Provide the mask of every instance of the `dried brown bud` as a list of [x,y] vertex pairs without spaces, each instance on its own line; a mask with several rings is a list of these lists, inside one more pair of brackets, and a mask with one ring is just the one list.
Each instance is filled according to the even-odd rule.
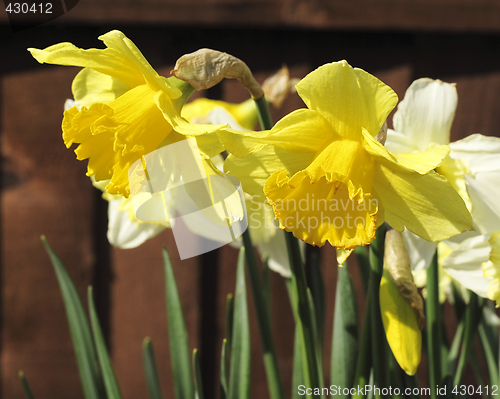
[[289,70],[285,64],[278,72],[266,79],[262,85],[262,88],[265,94],[267,101],[271,103],[276,107],[279,108],[291,89],[290,85]]
[[178,59],[174,68],[171,72],[172,75],[191,84],[197,90],[207,89],[214,86],[225,78],[230,79],[238,79],[247,89],[254,99],[261,98],[264,94],[263,90],[254,78],[248,66],[241,60],[229,54],[209,49],[201,49],[196,52],[184,55]]
[[401,233],[395,230],[389,230],[386,235],[385,243],[384,266],[389,275],[391,280],[405,300],[408,302],[417,315],[421,330],[425,325],[425,318],[423,308],[423,300],[418,291],[413,279],[409,257],[405,247],[404,241]]

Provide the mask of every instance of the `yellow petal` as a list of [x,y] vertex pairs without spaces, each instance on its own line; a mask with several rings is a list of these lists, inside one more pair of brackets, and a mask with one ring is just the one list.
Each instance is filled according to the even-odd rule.
[[298,152],[308,152],[315,153],[325,146],[325,144],[333,139],[333,133],[326,119],[321,116],[318,112],[305,109],[299,109],[282,118],[271,130],[256,132],[248,132],[229,130],[223,130],[218,133],[222,143],[229,152],[239,157],[245,157],[250,153],[262,149],[264,145],[269,144],[284,150]]
[[153,100],[163,115],[166,121],[179,133],[186,136],[197,136],[211,133],[215,133],[222,129],[231,129],[226,125],[195,124],[191,124],[179,114],[175,108],[171,98],[165,91],[158,91],[154,96]]
[[450,149],[447,145],[443,145],[438,147],[429,148],[424,151],[416,153],[406,154],[399,154],[397,155],[399,163],[404,163],[408,167],[418,172],[419,173],[424,174],[434,169],[440,165],[446,158],[450,151]]
[[74,108],[66,112],[63,125],[65,143],[69,146],[72,142],[81,143],[76,152],[79,160],[89,158],[88,175],[96,175],[96,180],[111,179],[106,189],[112,194],[119,194],[127,198],[130,192],[128,185],[128,167],[142,156],[151,152],[156,149],[172,130],[171,126],[167,123],[153,101],[153,92],[149,86],[142,85],[130,90],[115,100],[106,105],[102,104],[93,104],[88,110],[84,107],[77,115]]
[[374,175],[373,158],[369,153],[365,151],[360,141],[339,139],[332,141],[327,147],[320,152],[311,164],[307,167],[306,172],[313,183],[324,177],[329,181],[336,181],[341,182],[348,187],[350,198],[353,198],[358,192],[367,193],[371,191]]
[[42,50],[32,48],[28,49],[36,60],[41,63],[47,63],[60,65],[75,66],[94,69],[96,71],[113,77],[121,81],[131,87],[134,87],[145,83],[145,80],[141,72],[126,56],[115,50],[110,48],[102,49],[91,49],[85,50],[77,47],[70,43],[59,43]]
[[98,37],[109,48],[113,49],[128,58],[142,74],[146,82],[155,90],[162,90],[168,87],[158,74],[152,67],[132,41],[126,37],[123,33],[117,30],[114,30]]
[[443,160],[441,165],[437,168],[437,172],[446,177],[448,181],[452,186],[460,195],[465,202],[469,210],[472,210],[471,200],[468,194],[464,175],[471,175],[471,172],[467,166],[466,162],[460,159],[455,159],[448,156]]
[[402,231],[406,228],[421,237],[429,241],[438,241],[446,239],[472,228],[472,219],[462,199],[444,177],[434,172],[430,172],[425,175],[421,175],[416,172],[402,172],[396,167],[392,168],[376,163],[375,167],[374,196],[379,202],[379,208],[383,208],[385,220],[396,230]]
[[314,157],[314,153],[302,152],[294,152],[288,151],[272,146],[265,146],[262,150],[254,152],[243,158],[239,158],[232,155],[229,155],[224,164],[224,170],[231,175],[236,177],[241,181],[244,191],[253,196],[257,197],[259,201],[264,202],[265,198],[263,189],[268,178],[274,173],[285,169],[291,175],[306,168],[312,161]]
[[89,68],[83,68],[77,75],[73,81],[72,86],[72,91],[74,99],[80,107],[83,106],[89,107],[94,103],[101,103],[106,104],[116,99],[127,91],[131,89],[131,87],[119,80],[111,76],[103,74]]
[[409,304],[401,295],[390,279],[385,269],[381,281],[379,294],[380,298],[380,307],[382,319],[387,339],[390,347],[399,365],[409,375],[414,375],[420,362],[421,354],[421,332],[419,328],[416,314]]
[[298,238],[313,245],[322,246],[328,240],[332,246],[353,250],[356,246],[369,244],[375,236],[376,216],[377,209],[369,194],[359,194],[351,199],[346,185],[340,182],[329,182],[324,177],[313,183],[304,171],[297,172],[292,178],[288,178],[286,171],[280,171],[273,174],[267,181],[264,190],[269,202],[272,206],[281,228],[291,232]]
[[489,261],[482,264],[483,271],[486,278],[491,278],[489,282],[488,291],[488,298],[496,302],[496,307],[500,307],[500,231],[492,232],[489,242],[492,247],[490,254]]
[[228,111],[229,113],[239,125],[245,129],[253,130],[257,121],[257,110],[254,101],[250,99],[244,102],[237,104],[228,103],[224,101],[208,99],[206,98],[199,98],[185,105],[182,110],[182,116],[192,123],[197,123],[197,119],[204,121],[210,112],[214,110],[217,107],[221,107]]
[[421,174],[425,174],[439,166],[443,160],[448,154],[450,150],[448,146],[444,146],[434,147],[422,152],[412,154],[396,155],[388,151],[384,146],[374,139],[367,131],[363,130],[363,145],[367,152],[371,154],[376,160],[378,162],[390,168],[394,168],[402,171],[406,171],[410,172],[415,171]]
[[321,113],[329,122],[335,131],[344,138],[359,139],[362,126],[373,136],[377,134],[390,112],[397,105],[397,96],[391,88],[373,76],[360,69],[352,68],[345,60],[324,65],[312,72],[299,82],[297,86],[297,91],[308,107]]

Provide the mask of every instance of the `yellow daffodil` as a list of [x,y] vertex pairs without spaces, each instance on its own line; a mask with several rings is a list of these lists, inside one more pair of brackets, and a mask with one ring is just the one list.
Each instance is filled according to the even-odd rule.
[[180,108],[193,89],[183,82],[173,78],[167,79],[158,75],[138,49],[123,33],[115,30],[98,37],[106,44],[106,49],[80,49],[70,43],[62,43],[51,46],[43,50],[29,49],[34,58],[41,63],[77,66],[84,67],[73,81],[72,89],[77,106],[65,111],[62,125],[64,142],[68,148],[74,143],[80,144],[75,151],[79,160],[89,159],[87,175],[94,176],[96,181],[109,180],[106,190],[110,193],[128,197],[130,193],[128,178],[129,167],[137,160],[161,146],[168,145],[192,136],[197,137],[199,147],[206,159],[210,158],[223,150],[217,138],[213,133],[221,127],[212,125],[192,125],[180,116]]
[[297,91],[308,107],[291,113],[279,121],[270,131],[256,132],[218,132],[220,139],[231,154],[225,162],[225,170],[242,180],[244,190],[271,204],[282,228],[292,232],[297,237],[311,244],[321,246],[327,241],[334,246],[349,250],[359,245],[367,245],[373,240],[377,226],[386,221],[396,230],[402,231],[405,227],[428,240],[442,240],[471,228],[471,217],[461,198],[444,178],[433,171],[449,152],[448,146],[440,146],[421,153],[396,156],[390,152],[375,138],[383,126],[389,113],[397,103],[397,96],[391,89],[375,77],[360,69],[353,68],[345,61],[325,65],[312,72],[298,83]]

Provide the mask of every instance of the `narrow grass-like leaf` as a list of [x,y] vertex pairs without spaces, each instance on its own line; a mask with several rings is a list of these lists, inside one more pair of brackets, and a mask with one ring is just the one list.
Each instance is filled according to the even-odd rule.
[[454,375],[453,382],[453,386],[459,385],[471,350],[473,345],[474,340],[482,315],[483,298],[479,299],[476,293],[469,291],[470,299],[466,310],[465,317],[464,335],[463,339],[462,348],[459,358],[457,368]]
[[369,257],[367,248],[362,246],[358,246],[354,251],[363,284],[365,292],[369,291],[368,290],[368,285],[370,277],[370,268]]
[[494,350],[492,348],[492,344],[490,340],[486,331],[484,316],[478,328],[480,337],[486,363],[490,379],[490,385],[499,385],[499,370]]
[[286,231],[285,236],[292,274],[291,281],[292,293],[290,295],[293,301],[294,314],[296,315],[296,325],[299,331],[303,361],[304,384],[308,387],[320,387],[320,373],[318,369],[318,365],[315,347],[316,336],[313,318],[308,297],[306,279],[304,269],[301,260],[301,254],[297,239],[290,233]]
[[460,351],[460,346],[463,339],[464,329],[465,322],[463,317],[456,329],[454,338],[448,354],[447,375],[453,375],[456,365],[457,361]]
[[146,380],[147,385],[150,399],[162,399],[163,395],[162,394],[161,387],[156,366],[153,346],[152,342],[150,338],[145,338],[143,342],[143,357]]
[[193,367],[195,378],[194,389],[195,387],[195,399],[204,399],[203,387],[202,380],[201,370],[200,366],[199,357],[197,349],[194,349],[193,352],[192,359]]
[[303,395],[299,395],[299,391],[298,388],[300,385],[304,385],[303,366],[301,343],[298,328],[295,329],[294,344],[293,371],[292,374],[292,399],[302,399]]
[[181,304],[171,263],[167,251],[163,247],[163,255],[165,272],[167,315],[169,335],[169,343],[174,381],[174,387],[177,399],[194,399],[194,388],[191,367],[191,359],[188,338]]
[[227,349],[228,341],[224,338],[222,345],[221,355],[220,372],[220,399],[226,399],[228,396],[228,380],[227,357]]
[[19,376],[22,387],[27,399],[34,399],[31,389],[27,380],[25,376],[23,371],[19,371]]
[[[371,312],[371,344],[374,384],[378,386],[389,386],[388,382],[386,378],[388,375],[388,367],[386,353],[387,346],[383,324],[380,309],[379,299],[380,283],[383,272],[383,265],[385,246],[385,239],[386,227],[383,225],[377,229],[375,238],[370,245],[369,257],[371,272],[369,283],[369,295],[367,299],[367,312]],[[379,397],[376,391],[374,393],[375,398]]]
[[48,253],[54,268],[60,287],[66,311],[81,380],[84,392],[85,398],[92,399],[105,398],[104,388],[98,366],[98,362],[90,326],[82,304],[75,287],[63,264],[43,236],[42,241],[45,248]]
[[342,387],[349,387],[353,386],[358,348],[358,324],[356,296],[351,278],[348,271],[348,267],[345,263],[344,266],[338,268],[338,272],[335,303],[332,345],[331,364],[330,384]]
[[323,353],[324,341],[324,336],[325,304],[325,289],[321,267],[319,253],[315,251],[311,253],[310,259],[310,263],[311,291],[314,302],[317,332],[317,340],[319,344],[321,353]]
[[[440,317],[441,319],[441,311],[439,299],[439,287],[437,255],[436,252],[430,265],[427,270],[427,289],[426,308],[427,330],[428,366],[429,372],[429,386],[434,387],[441,384],[443,374],[441,369],[442,365],[441,358],[442,335]],[[437,393],[435,389],[431,389],[431,399],[437,399]]]
[[248,274],[253,298],[256,311],[256,315],[263,351],[263,358],[266,374],[270,399],[284,399],[283,385],[281,379],[274,342],[274,338],[272,330],[270,310],[268,303],[267,296],[264,291],[257,260],[248,229],[242,235],[245,251]]
[[102,375],[107,396],[108,399],[121,399],[122,397],[118,383],[107,351],[95,306],[92,293],[92,287],[88,287],[88,300],[91,325],[99,362]]
[[233,294],[229,293],[226,298],[226,315],[225,319],[226,325],[226,338],[228,347],[227,351],[229,355],[230,352],[231,345],[232,339],[233,320],[234,312],[234,299]]
[[250,345],[250,333],[246,293],[244,264],[245,260],[245,249],[241,248],[238,260],[233,323],[233,330],[230,365],[229,392],[228,399],[248,399],[250,396],[250,376],[251,368]]
[[[318,374],[319,386],[322,387],[324,386],[323,363],[323,359],[322,346],[317,337],[314,341],[314,346],[316,353],[317,366]],[[320,336],[317,329],[317,325],[316,312],[314,302],[310,289],[307,289],[307,293],[309,302],[310,313],[312,320],[313,331],[315,337]]]

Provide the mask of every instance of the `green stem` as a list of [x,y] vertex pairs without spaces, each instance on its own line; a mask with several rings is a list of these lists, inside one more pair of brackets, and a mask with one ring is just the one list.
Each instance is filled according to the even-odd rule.
[[263,357],[266,374],[268,382],[269,393],[271,399],[280,399],[284,398],[284,392],[279,371],[272,330],[270,313],[258,268],[257,260],[248,229],[242,235],[245,251],[246,261],[256,312],[259,331],[263,348]]
[[462,349],[458,362],[457,369],[454,376],[453,385],[459,385],[470,353],[482,314],[482,308],[484,301],[479,299],[475,293],[469,291],[470,296],[470,300],[466,310],[465,319],[465,328]]
[[264,94],[262,97],[258,99],[254,99],[255,104],[257,108],[259,121],[262,130],[268,130],[272,128],[273,127],[273,123],[271,117],[267,100],[266,100]]
[[290,233],[286,231],[285,235],[291,270],[292,275],[291,280],[293,304],[296,316],[296,320],[299,337],[301,344],[304,374],[304,382],[307,387],[316,388],[320,388],[320,374],[318,370],[318,366],[315,348],[315,330],[308,297],[305,272],[301,260],[300,249],[296,238]]
[[385,351],[387,345],[381,315],[380,308],[379,293],[380,283],[383,271],[383,265],[386,227],[383,225],[377,228],[376,237],[370,245],[369,257],[371,274],[369,282],[369,292],[367,300],[368,309],[371,313],[371,343],[372,361],[374,377],[374,384],[378,386],[389,386],[387,379],[388,373],[388,366]]
[[428,350],[429,383],[431,390],[431,399],[437,399],[437,385],[442,382],[441,357],[441,342],[442,336],[440,318],[441,320],[441,311],[439,299],[439,277],[438,272],[437,251],[427,271],[427,282],[426,286],[427,290],[426,311],[427,322]]

